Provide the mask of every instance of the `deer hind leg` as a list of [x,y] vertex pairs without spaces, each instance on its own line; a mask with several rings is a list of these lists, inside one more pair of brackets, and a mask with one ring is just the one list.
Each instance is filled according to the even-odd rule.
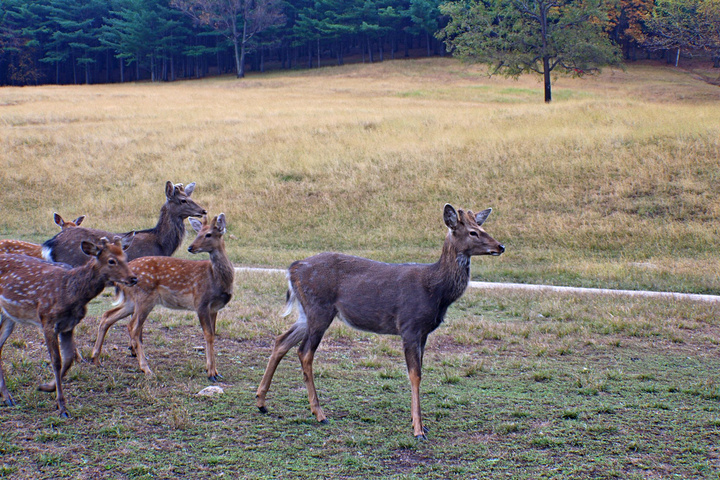
[[306,387],[311,410],[319,422],[323,423],[327,423],[327,419],[320,405],[314,381],[313,366],[314,355],[322,339],[325,332],[334,318],[337,312],[333,309],[327,308],[317,308],[308,319],[308,337],[299,345],[298,354],[303,372],[303,376]]
[[15,405],[13,400],[6,385],[2,363],[2,351],[4,344],[13,331],[15,324],[16,323],[4,314],[0,314],[0,395],[2,395],[4,402],[7,406],[11,406]]
[[420,388],[422,364],[426,337],[418,341],[408,341],[404,340],[404,350],[408,372],[408,375],[411,387],[411,412],[414,435],[417,439],[426,440],[427,429],[422,422],[420,402]]
[[198,314],[206,343],[206,368],[208,379],[212,382],[216,382],[222,377],[218,374],[215,361],[214,343],[215,339],[216,324],[217,312],[210,312],[202,310],[202,314],[199,310]]
[[276,337],[273,350],[270,357],[263,377],[256,393],[256,405],[261,413],[268,413],[265,404],[266,396],[276,369],[280,362],[291,348],[292,348],[307,337],[307,325],[303,316],[301,321],[296,322],[293,326],[284,333]]
[[97,338],[91,355],[91,359],[94,364],[99,365],[100,363],[100,356],[105,337],[110,327],[120,320],[132,314],[134,309],[134,303],[126,297],[122,304],[107,311],[103,315],[99,324]]

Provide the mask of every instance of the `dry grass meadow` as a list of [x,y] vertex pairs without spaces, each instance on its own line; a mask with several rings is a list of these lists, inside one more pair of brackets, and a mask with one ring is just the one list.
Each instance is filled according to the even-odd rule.
[[[71,218],[86,214],[85,226],[120,231],[154,226],[163,198],[164,181],[198,183],[193,198],[214,214],[226,212],[229,226],[228,251],[235,265],[285,268],[291,261],[322,250],[337,250],[389,261],[435,261],[445,232],[441,216],[443,203],[476,210],[494,207],[485,228],[508,248],[502,257],[475,259],[472,277],[481,280],[720,294],[720,91],[693,71],[642,63],[583,79],[557,78],[552,105],[542,103],[542,86],[533,76],[514,80],[485,76],[483,69],[445,58],[265,74],[239,80],[229,77],[175,83],[15,88],[0,88],[0,237],[41,242],[56,233],[52,212]],[[268,397],[269,416],[259,416],[252,401],[273,339],[291,320],[280,318],[286,282],[281,274],[239,274],[234,299],[220,315],[218,351],[225,395],[211,400],[194,395],[205,386],[201,332],[194,315],[157,308],[146,324],[145,345],[156,378],[144,379],[125,350],[124,321],[110,331],[101,367],[78,363],[70,373],[67,390],[70,420],[55,416],[52,396],[34,391],[35,384],[48,378],[47,355],[37,332],[19,326],[2,352],[7,377],[18,407],[0,408],[0,478],[416,478],[716,478],[720,471],[720,304],[470,290],[450,311],[446,322],[429,340],[421,393],[430,441],[415,442],[409,423],[409,389],[398,339],[358,333],[335,324],[317,352],[317,388],[331,425],[317,426],[310,415],[296,356],[282,362]],[[89,354],[99,316],[111,301],[108,293],[93,302],[77,336],[83,353]]]

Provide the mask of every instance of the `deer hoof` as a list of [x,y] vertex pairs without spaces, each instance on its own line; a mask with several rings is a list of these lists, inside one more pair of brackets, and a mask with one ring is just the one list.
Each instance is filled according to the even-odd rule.
[[65,418],[69,418],[69,415],[67,411],[62,411],[60,414],[61,417]]
[[268,414],[268,411],[266,407],[265,406],[262,406],[258,407],[259,412],[263,414]]
[[422,435],[417,435],[415,436],[416,440],[421,441],[427,441],[427,436],[424,434],[420,434]]
[[208,380],[212,382],[219,382],[223,377],[223,376],[219,374],[214,374],[216,375],[212,375],[208,376]]
[[327,419],[324,419],[320,420],[321,425],[322,424],[326,424],[325,425],[329,424],[329,421]]

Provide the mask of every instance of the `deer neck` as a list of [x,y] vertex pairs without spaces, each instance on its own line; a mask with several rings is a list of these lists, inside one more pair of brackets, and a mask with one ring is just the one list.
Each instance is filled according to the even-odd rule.
[[162,206],[158,222],[154,230],[157,237],[157,241],[162,251],[165,255],[170,256],[175,252],[183,240],[185,233],[184,217],[172,214],[167,203]]
[[467,287],[470,279],[470,256],[458,251],[451,241],[449,235],[443,245],[442,253],[437,263],[430,265],[430,283],[436,290],[442,304],[448,306],[455,301],[463,294]]
[[219,248],[213,250],[210,254],[211,269],[213,277],[225,292],[232,293],[234,277],[234,268],[225,251],[224,242],[222,242]]
[[107,279],[98,274],[99,266],[97,260],[93,258],[81,266],[70,270],[63,280],[64,300],[68,303],[79,303],[86,304],[102,292],[106,285]]

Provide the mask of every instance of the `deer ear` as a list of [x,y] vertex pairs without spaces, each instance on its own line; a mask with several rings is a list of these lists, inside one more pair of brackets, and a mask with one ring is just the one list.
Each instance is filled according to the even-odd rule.
[[81,249],[86,255],[91,256],[98,256],[102,249],[92,242],[86,240],[81,242]]
[[226,230],[226,220],[225,215],[224,213],[220,213],[216,218],[216,227],[221,234],[225,234]]
[[476,223],[480,226],[484,223],[492,211],[492,207],[482,211],[476,214],[475,217]]
[[117,244],[117,240],[120,240],[120,246],[121,246],[123,250],[127,250],[133,242],[136,233],[137,232],[133,231],[127,233],[121,237],[115,237],[116,242]]
[[191,195],[194,190],[196,184],[194,183],[196,182],[193,182],[189,184],[184,188],[185,193],[187,196],[191,196]]
[[82,223],[86,216],[84,214],[73,221],[73,223],[77,226],[78,226]]
[[198,232],[202,229],[203,223],[199,220],[195,218],[189,216],[189,220],[192,227],[196,232]]
[[174,195],[174,186],[172,182],[167,180],[165,188],[166,197],[169,199]]
[[458,215],[454,207],[450,204],[446,204],[444,208],[444,212],[443,216],[446,226],[452,230],[454,230],[457,226],[458,219]]
[[62,227],[64,222],[63,218],[57,213],[55,213],[54,212],[53,217],[55,224],[61,227]]

